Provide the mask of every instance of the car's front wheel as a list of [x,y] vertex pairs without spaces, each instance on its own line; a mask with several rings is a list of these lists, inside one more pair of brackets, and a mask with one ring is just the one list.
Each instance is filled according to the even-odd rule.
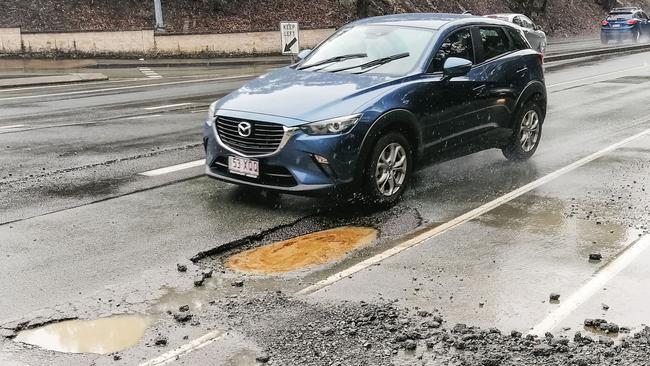
[[521,107],[515,117],[513,129],[514,133],[509,144],[502,148],[503,154],[508,160],[517,161],[524,161],[532,157],[539,145],[542,133],[542,124],[543,124],[541,108],[533,101],[529,101]]
[[377,141],[369,157],[366,168],[364,178],[364,195],[371,203],[381,205],[389,205],[395,203],[402,195],[410,178],[413,166],[413,154],[410,143],[402,134],[395,132],[390,132]]

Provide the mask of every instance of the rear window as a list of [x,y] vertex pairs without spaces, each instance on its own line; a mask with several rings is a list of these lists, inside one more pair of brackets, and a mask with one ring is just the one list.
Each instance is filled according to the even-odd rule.
[[607,18],[607,20],[626,20],[633,19],[633,13],[625,13],[618,12],[614,13],[610,13]]
[[481,42],[483,46],[484,55],[483,59],[488,60],[509,52],[512,51],[509,40],[504,30],[500,27],[481,27],[479,29]]
[[505,28],[513,42],[513,47],[517,50],[521,50],[530,48],[527,42],[521,32],[513,28]]

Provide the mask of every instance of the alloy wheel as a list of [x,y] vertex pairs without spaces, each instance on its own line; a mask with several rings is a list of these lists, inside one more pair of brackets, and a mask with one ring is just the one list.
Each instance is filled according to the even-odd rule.
[[398,143],[391,143],[384,148],[378,158],[375,174],[375,180],[379,192],[385,196],[389,197],[397,193],[401,188],[404,183],[407,171],[408,160],[406,151],[403,146]]
[[519,135],[520,139],[520,144],[522,148],[525,152],[529,152],[533,150],[537,144],[539,138],[540,132],[540,121],[538,113],[534,110],[529,110],[522,119],[520,131]]

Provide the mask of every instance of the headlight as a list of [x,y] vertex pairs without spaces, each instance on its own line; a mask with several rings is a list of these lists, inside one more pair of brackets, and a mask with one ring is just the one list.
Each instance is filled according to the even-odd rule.
[[218,102],[218,100],[209,105],[208,115],[207,118],[206,123],[208,126],[212,126],[214,119],[216,111],[216,105]]
[[342,134],[351,130],[357,123],[360,120],[361,114],[342,117],[320,121],[307,124],[300,127],[305,133],[312,135],[323,135]]

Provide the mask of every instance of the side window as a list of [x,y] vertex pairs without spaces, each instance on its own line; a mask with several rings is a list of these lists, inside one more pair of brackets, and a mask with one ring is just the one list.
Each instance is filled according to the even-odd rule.
[[522,22],[520,17],[519,16],[515,16],[513,19],[513,23],[519,26],[522,26],[523,28],[524,24]]
[[509,52],[511,51],[509,40],[503,29],[499,27],[481,27],[479,30],[484,53],[484,60],[488,60]]
[[521,17],[522,26],[529,29],[534,29],[534,24],[529,18],[525,17]]
[[444,40],[435,55],[429,68],[429,72],[438,72],[443,70],[444,62],[450,57],[454,57],[463,58],[474,62],[474,51],[472,41],[471,33],[469,28],[457,31]]
[[527,42],[524,38],[524,37],[520,31],[514,28],[508,27],[505,28],[509,35],[513,43],[514,48],[517,50],[521,50],[530,48]]

